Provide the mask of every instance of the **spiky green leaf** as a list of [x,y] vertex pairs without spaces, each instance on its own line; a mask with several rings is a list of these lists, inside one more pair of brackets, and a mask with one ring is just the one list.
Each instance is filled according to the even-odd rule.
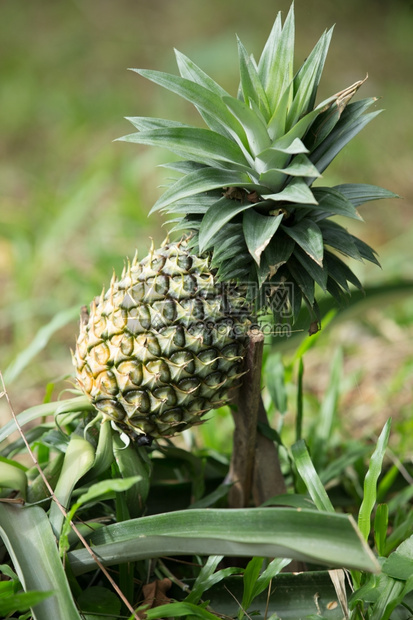
[[382,199],[398,198],[398,195],[388,190],[377,186],[366,184],[342,184],[334,187],[333,189],[337,190],[343,195],[356,207],[370,201]]
[[265,89],[271,110],[276,110],[281,97],[285,90],[291,82],[293,78],[294,45],[295,37],[294,14],[294,9],[292,5],[286,18],[280,34],[278,25],[277,23],[271,33],[268,45],[267,45],[260,63],[260,72],[263,76]]
[[225,90],[190,59],[182,53],[176,49],[174,49],[176,60],[181,77],[187,79],[204,87],[220,97],[228,96],[228,94]]
[[223,198],[212,206],[207,212],[203,218],[199,233],[199,246],[201,253],[211,246],[211,242],[218,231],[237,215],[245,210],[253,208],[253,204],[248,202],[244,203],[223,197]]
[[362,258],[358,249],[354,242],[353,237],[347,230],[335,222],[325,220],[318,223],[318,225],[322,232],[325,244],[340,251],[341,253],[357,260],[361,260]]
[[249,251],[255,261],[259,266],[262,253],[268,245],[279,226],[284,216],[283,213],[275,216],[269,216],[261,215],[252,210],[246,210],[243,216],[243,230],[246,243]]
[[188,174],[180,179],[165,191],[152,208],[150,213],[160,210],[181,199],[189,197],[199,193],[227,186],[231,186],[254,187],[249,178],[245,173],[236,171],[216,169],[216,168],[207,167],[207,168]]
[[143,131],[127,135],[118,139],[123,141],[163,147],[186,159],[190,158],[202,164],[215,165],[219,162],[230,163],[232,168],[250,169],[248,163],[238,145],[231,140],[220,134],[207,129],[181,126],[183,127],[168,127]]
[[287,262],[291,255],[295,246],[295,242],[292,238],[285,234],[279,229],[276,236],[270,241],[269,245],[265,248],[264,252],[270,271],[270,276],[273,276],[283,264]]
[[292,238],[304,251],[311,259],[321,266],[322,266],[324,250],[324,245],[322,233],[319,227],[310,219],[304,219],[293,226],[283,226],[284,232]]
[[317,169],[305,154],[299,154],[292,159],[290,163],[286,167],[282,169],[282,172],[291,176],[312,177],[317,177],[321,176]]
[[326,250],[324,251],[324,260],[328,270],[329,275],[341,288],[347,292],[351,291],[350,290],[347,284],[348,281],[360,290],[363,290],[362,284],[348,266],[337,256]]
[[232,97],[226,97],[222,99],[232,113],[242,124],[246,133],[251,153],[255,156],[265,149],[269,147],[271,143],[266,127],[259,116],[256,115],[253,110],[240,100]]
[[316,205],[318,204],[312,192],[304,181],[300,178],[295,178],[280,192],[273,194],[263,194],[263,198],[267,200],[280,201],[285,201],[293,203],[312,204]]
[[328,273],[327,269],[325,265],[321,266],[315,262],[302,250],[297,246],[296,246],[293,254],[308,273],[317,284],[325,291],[327,282]]
[[262,84],[254,62],[247,52],[239,38],[237,38],[238,44],[239,61],[240,67],[241,89],[245,103],[248,104],[254,103],[260,111],[267,122],[270,115],[270,109],[266,93]]
[[339,121],[329,135],[311,155],[310,158],[320,172],[324,171],[337,155],[350,141],[354,137],[372,120],[381,112],[381,110],[364,114],[362,113],[375,102],[375,99],[368,99],[361,102],[357,102],[349,104],[343,113]]
[[287,124],[288,128],[294,126],[304,113],[309,112],[313,107],[318,86],[328,50],[332,34],[332,29],[324,33],[298,72],[294,79],[294,99],[288,113]]
[[[146,78],[190,101],[200,110],[217,121],[221,128],[225,136],[228,132],[237,141],[246,146],[247,142],[245,134],[242,127],[239,123],[228,111],[220,96],[199,83],[195,83],[188,79],[157,71],[138,69],[131,69]],[[214,123],[213,131],[217,130],[216,124]]]
[[132,125],[140,131],[144,131],[156,129],[190,127],[190,126],[180,122],[167,119],[154,118],[150,117],[125,117]]
[[318,207],[322,210],[335,215],[340,215],[354,219],[362,220],[353,203],[349,200],[340,192],[336,188],[324,187],[316,187],[311,190],[318,203]]

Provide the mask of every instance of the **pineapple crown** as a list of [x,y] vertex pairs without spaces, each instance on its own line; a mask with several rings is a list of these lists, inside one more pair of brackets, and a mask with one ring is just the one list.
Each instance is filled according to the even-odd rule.
[[169,186],[150,211],[162,211],[172,215],[173,230],[192,233],[191,246],[196,253],[208,253],[220,279],[252,283],[255,288],[258,308],[266,303],[262,290],[266,288],[266,299],[286,284],[292,316],[296,317],[303,300],[318,320],[314,283],[340,301],[349,290],[349,283],[361,289],[359,280],[338,254],[378,264],[375,251],[331,218],[337,215],[362,220],[356,208],[367,201],[397,196],[391,192],[368,184],[343,184],[331,188],[313,184],[345,145],[381,111],[368,111],[377,99],[369,98],[349,103],[365,80],[359,81],[316,105],[316,96],[332,34],[332,28],[323,34],[299,70],[294,74],[294,13],[292,5],[283,25],[279,12],[258,62],[246,50],[238,38],[240,84],[237,97],[233,97],[181,52],[175,51],[180,76],[150,70],[132,69],[143,76],[193,103],[208,128],[200,128],[169,120],[144,117],[127,118],[139,131],[120,140],[164,147],[183,159],[166,165],[181,176]]

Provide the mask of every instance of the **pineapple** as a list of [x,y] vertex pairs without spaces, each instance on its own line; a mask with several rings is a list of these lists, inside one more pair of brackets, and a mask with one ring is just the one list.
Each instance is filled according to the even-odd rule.
[[283,24],[279,13],[257,63],[238,39],[240,82],[237,98],[230,95],[184,54],[175,52],[180,76],[145,69],[135,72],[193,103],[207,127],[195,127],[175,121],[144,117],[128,118],[138,131],[121,139],[125,141],[164,147],[182,159],[166,165],[178,175],[151,210],[170,214],[174,231],[187,236],[177,243],[167,242],[140,262],[135,259],[92,307],[90,318],[82,327],[74,357],[78,384],[104,416],[137,434],[155,437],[169,436],[201,421],[206,412],[231,398],[232,389],[239,385],[249,329],[256,313],[273,310],[275,321],[296,317],[304,301],[314,321],[318,321],[315,285],[338,300],[349,291],[349,283],[361,289],[359,280],[339,255],[379,264],[374,251],[331,218],[337,215],[361,220],[357,207],[367,201],[395,196],[391,192],[368,184],[344,184],[333,187],[323,186],[318,179],[340,150],[380,112],[367,110],[377,101],[374,97],[350,103],[364,79],[316,104],[317,91],[333,30],[324,33],[299,70],[294,74],[294,15],[292,6]]
[[237,290],[232,291],[218,284],[211,269],[209,256],[201,257],[189,253],[186,242],[170,243],[166,240],[159,250],[151,249],[150,254],[139,263],[136,257],[124,270],[119,281],[113,276],[109,290],[93,303],[89,320],[82,324],[74,358],[77,371],[77,383],[104,416],[116,422],[122,429],[154,438],[173,434],[197,423],[203,414],[224,402],[230,389],[239,384],[249,324],[249,318],[237,310],[239,295]]

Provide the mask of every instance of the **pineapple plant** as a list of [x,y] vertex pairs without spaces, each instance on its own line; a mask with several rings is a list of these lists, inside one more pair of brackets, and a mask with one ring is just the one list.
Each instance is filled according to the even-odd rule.
[[229,400],[242,379],[242,362],[248,343],[248,330],[260,313],[273,312],[275,321],[295,320],[304,302],[314,322],[319,320],[315,287],[339,300],[350,291],[350,284],[361,289],[361,283],[339,255],[378,264],[375,251],[332,218],[339,216],[361,220],[357,208],[367,201],[394,196],[390,191],[367,184],[343,184],[332,187],[323,186],[319,178],[342,148],[380,112],[370,110],[376,98],[350,101],[365,81],[361,80],[317,104],[317,92],[333,30],[325,31],[298,71],[294,72],[294,14],[292,6],[283,24],[279,13],[257,63],[238,39],[240,86],[236,97],[230,95],[190,59],[176,51],[179,76],[151,70],[133,70],[194,104],[206,126],[196,127],[175,121],[146,117],[129,117],[137,131],[120,140],[165,148],[181,159],[166,165],[178,176],[167,188],[150,211],[168,213],[172,232],[183,236],[177,243],[167,240],[159,250],[152,249],[146,258],[128,263],[119,279],[113,277],[108,291],[92,303],[90,316],[82,324],[73,359],[78,384],[105,418],[110,418],[118,427],[142,438],[169,436],[202,421],[206,412]]

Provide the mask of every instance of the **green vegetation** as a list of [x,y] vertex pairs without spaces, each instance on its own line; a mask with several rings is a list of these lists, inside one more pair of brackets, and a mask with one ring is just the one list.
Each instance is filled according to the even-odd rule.
[[[170,47],[180,48],[230,93],[237,92],[235,31],[257,57],[277,10],[289,11],[285,0],[241,8],[234,0],[196,4],[189,2],[138,4],[124,0],[115,5],[99,1],[24,5],[19,0],[4,5],[0,32],[8,53],[2,67],[3,161],[0,166],[0,280],[3,302],[0,309],[1,369],[7,391],[0,397],[0,572],[0,616],[23,619],[113,619],[135,617],[311,619],[406,620],[413,616],[413,531],[411,443],[413,285],[410,175],[413,135],[409,117],[412,9],[405,3],[364,3],[362,13],[354,0],[337,7],[323,0],[296,1],[298,44],[295,56],[302,63],[323,29],[338,22],[317,103],[350,84],[369,74],[364,96],[382,95],[386,113],[366,128],[323,175],[323,186],[335,186],[352,181],[383,186],[405,197],[403,201],[382,200],[360,209],[366,224],[338,217],[336,221],[377,249],[383,270],[358,263],[355,270],[367,293],[355,291],[341,310],[316,286],[323,329],[308,338],[309,312],[300,311],[290,338],[266,338],[263,354],[261,392],[266,414],[252,429],[262,447],[256,462],[251,498],[240,504],[234,476],[240,429],[235,409],[225,406],[206,415],[207,422],[172,439],[161,437],[151,445],[138,445],[107,421],[102,423],[88,397],[76,393],[69,349],[75,347],[78,311],[108,283],[113,268],[121,273],[125,254],[146,256],[151,235],[157,245],[164,237],[159,216],[146,217],[171,172],[155,166],[165,162],[164,154],[111,141],[128,131],[122,116],[148,115],[200,126],[192,109],[172,94],[163,95],[135,75],[121,72],[126,66],[149,66],[172,74]],[[244,386],[260,388],[260,363]],[[260,487],[275,476],[280,486],[270,495]],[[281,478],[268,473],[278,453]]]

